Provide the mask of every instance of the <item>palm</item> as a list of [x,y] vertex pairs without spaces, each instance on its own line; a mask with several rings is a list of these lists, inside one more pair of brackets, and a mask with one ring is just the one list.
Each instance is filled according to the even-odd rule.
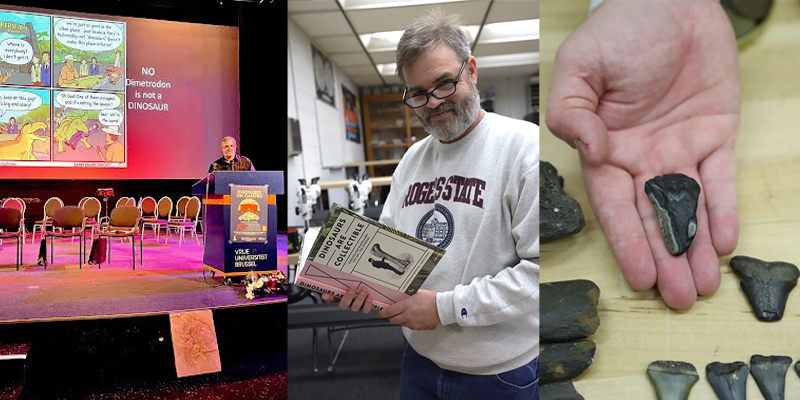
[[[735,248],[738,232],[733,164],[733,148],[739,121],[739,82],[735,44],[729,24],[718,4],[705,3],[610,2],[602,7],[564,42],[557,58],[547,122],[553,132],[569,142],[580,140],[584,178],[590,201],[626,279],[635,289],[645,289],[657,284],[667,304],[677,308],[689,307],[699,294],[712,294],[718,289],[720,279],[717,253],[728,254]],[[680,172],[695,179],[702,186],[697,213],[698,231],[687,254],[678,257],[670,256],[662,239],[654,209],[644,192],[644,183],[655,176]],[[703,22],[693,21],[702,14]]]

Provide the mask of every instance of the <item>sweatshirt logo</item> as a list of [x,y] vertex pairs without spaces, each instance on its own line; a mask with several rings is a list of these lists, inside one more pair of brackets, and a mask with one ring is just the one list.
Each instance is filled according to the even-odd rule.
[[467,317],[467,312],[466,308],[462,308],[461,313],[461,315],[462,319],[466,319]]
[[483,209],[484,203],[483,195],[487,188],[487,182],[478,178],[453,175],[449,177],[438,177],[428,182],[417,182],[409,185],[408,190],[403,202],[403,208],[416,205],[421,205],[434,204],[439,201],[466,204],[474,206]]
[[416,237],[441,248],[446,248],[452,240],[454,233],[454,220],[450,211],[444,206],[437,203],[432,210],[423,215],[418,225],[416,232]]

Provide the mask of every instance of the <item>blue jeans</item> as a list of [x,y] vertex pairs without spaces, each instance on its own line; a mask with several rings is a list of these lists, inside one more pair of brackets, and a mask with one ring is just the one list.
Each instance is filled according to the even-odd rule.
[[430,360],[418,354],[409,344],[403,355],[399,396],[399,400],[424,400],[428,399],[451,400],[483,399],[524,400],[539,400],[539,384],[538,357],[526,365],[507,372],[495,375],[471,375],[442,369]]

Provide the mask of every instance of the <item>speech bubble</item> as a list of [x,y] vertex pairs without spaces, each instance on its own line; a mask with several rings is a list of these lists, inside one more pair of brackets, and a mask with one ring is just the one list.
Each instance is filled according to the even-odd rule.
[[98,118],[101,123],[106,126],[121,126],[123,119],[123,115],[120,111],[111,109],[113,110],[104,110],[100,112]]
[[55,26],[55,37],[63,44],[71,48],[87,51],[95,52],[111,50],[121,46],[123,39],[123,34],[118,24],[100,21],[96,21],[72,19],[60,19]]
[[117,95],[109,93],[68,92],[57,92],[56,100],[62,107],[84,110],[103,110],[116,108],[120,105],[121,101]]
[[32,60],[33,54],[33,49],[29,42],[19,39],[7,39],[0,42],[0,58],[1,60],[10,64],[17,65],[26,64]]
[[7,111],[26,111],[36,109],[42,105],[42,98],[35,94],[30,92],[14,90],[9,91],[0,91],[0,108],[3,114]]

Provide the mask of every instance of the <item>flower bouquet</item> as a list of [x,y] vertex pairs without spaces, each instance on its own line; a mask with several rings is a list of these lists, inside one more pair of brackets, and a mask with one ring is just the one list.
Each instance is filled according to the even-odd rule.
[[252,271],[247,274],[245,279],[246,289],[245,297],[250,300],[254,299],[257,296],[262,297],[268,294],[286,294],[288,286],[287,277],[280,271],[267,274],[262,274]]

